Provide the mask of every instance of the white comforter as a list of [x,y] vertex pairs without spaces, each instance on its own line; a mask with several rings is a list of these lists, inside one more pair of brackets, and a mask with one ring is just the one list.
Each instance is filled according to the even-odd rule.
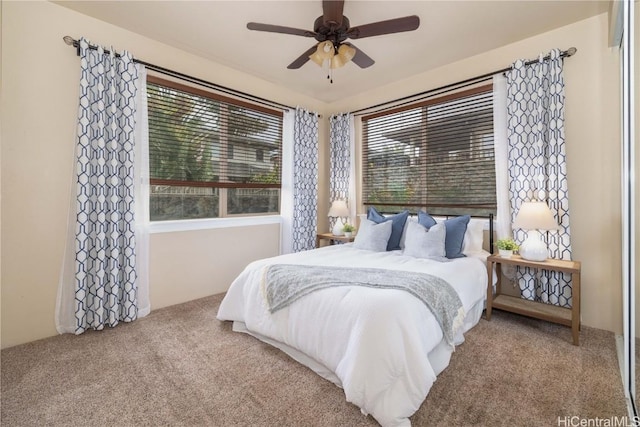
[[[310,251],[264,259],[251,263],[234,281],[221,304],[217,317],[221,320],[243,322],[249,332],[296,349],[323,365],[338,378],[335,382],[343,387],[347,400],[360,407],[363,413],[369,413],[383,426],[410,426],[408,418],[419,408],[436,378],[436,373],[427,356],[442,340],[443,334],[435,318],[422,302],[407,292],[390,289],[386,290],[355,286],[327,288],[310,294],[274,314],[270,313],[262,294],[260,285],[264,266],[279,263],[334,266],[384,268],[429,273],[445,279],[458,293],[466,312],[486,297],[487,277],[483,256],[457,259],[451,262],[441,262],[404,256],[399,251],[378,253],[354,248],[350,245],[336,245]],[[459,333],[458,344],[463,340]]]

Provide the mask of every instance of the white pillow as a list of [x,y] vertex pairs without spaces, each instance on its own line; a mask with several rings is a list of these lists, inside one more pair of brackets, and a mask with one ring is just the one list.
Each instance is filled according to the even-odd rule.
[[444,223],[439,223],[433,226],[428,230],[423,226],[417,222],[407,221],[406,227],[405,247],[402,254],[419,258],[446,258],[446,252],[445,247],[446,231]]
[[418,220],[417,216],[412,216],[410,215],[405,223],[405,224],[402,235],[400,240],[400,244],[399,245],[401,250],[404,250],[405,246],[407,230],[408,230],[408,223],[411,222],[418,224]]
[[[476,218],[471,218],[467,226],[464,236],[462,252],[464,255],[478,253],[483,251],[484,233],[485,226],[487,223],[488,219]],[[400,242],[400,247],[403,251],[405,247],[406,237],[409,222],[413,222],[417,224],[418,218],[413,215],[407,218]],[[360,214],[359,216],[362,222],[366,218],[366,214]],[[446,219],[442,218],[436,218],[437,223],[441,223]]]
[[391,235],[392,227],[392,221],[385,221],[378,224],[365,218],[361,220],[358,232],[355,237],[354,244],[355,248],[368,250],[378,252],[385,252],[386,250],[388,241]]
[[472,218],[469,222],[464,236],[462,252],[465,254],[469,254],[481,252],[483,250],[484,232],[484,227],[488,220],[486,219],[476,219]]

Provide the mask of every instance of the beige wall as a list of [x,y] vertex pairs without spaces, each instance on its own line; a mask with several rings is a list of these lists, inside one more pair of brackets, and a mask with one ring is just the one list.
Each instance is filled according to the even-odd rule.
[[[2,1],[2,128],[1,181],[2,189],[1,344],[3,348],[56,334],[54,322],[55,301],[64,247],[74,148],[74,134],[77,109],[79,61],[72,48],[63,43],[62,36],[85,37],[94,42],[127,49],[140,59],[289,105],[298,105],[324,113],[324,104],[270,83],[170,47],[48,2],[20,2]],[[151,307],[157,308],[225,291],[234,277],[252,260],[278,254],[279,248],[279,226],[275,224],[248,227],[154,234],[150,238]]]
[[[143,60],[290,105],[300,105],[324,114],[320,123],[319,230],[328,228],[328,114],[360,108],[387,100],[392,92],[396,98],[502,68],[520,56],[530,58],[553,47],[578,47],[578,54],[566,62],[567,103],[566,128],[574,253],[583,263],[583,322],[590,326],[620,331],[620,232],[618,54],[606,47],[607,31],[606,16],[597,17],[490,52],[341,102],[328,105],[253,77],[49,3],[3,2],[2,24],[2,131],[1,174],[2,195],[1,336],[3,348],[56,334],[54,324],[55,298],[63,252],[70,187],[78,84],[78,60],[72,49],[62,42],[63,35],[84,36],[97,43],[125,47]],[[276,224],[240,228],[153,234],[150,241],[151,301],[154,309],[226,290],[230,282],[249,261],[278,253],[279,228]]]
[[278,225],[262,225],[258,226],[242,227],[151,234],[150,239],[151,252],[149,261],[151,271],[150,297],[153,309],[183,302],[226,291],[233,280],[250,261],[276,255],[279,250],[279,242],[280,238]]
[[617,50],[608,48],[608,17],[604,14],[599,16],[518,42],[363,94],[331,104],[327,108],[332,111],[352,111],[388,100],[438,87],[504,68],[518,58],[535,58],[541,52],[546,52],[555,47],[566,49],[573,46],[577,48],[577,54],[565,61],[566,104],[565,117],[573,255],[574,259],[582,261],[582,320],[584,325],[621,332],[621,255],[620,142],[619,55]]

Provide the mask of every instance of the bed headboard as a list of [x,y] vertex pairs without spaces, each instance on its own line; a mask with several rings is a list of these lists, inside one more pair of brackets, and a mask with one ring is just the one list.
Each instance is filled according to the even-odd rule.
[[493,214],[489,214],[488,218],[489,224],[488,236],[485,235],[485,237],[484,242],[488,242],[489,248],[485,250],[492,254],[494,253],[494,240],[495,236],[494,223],[494,216]]

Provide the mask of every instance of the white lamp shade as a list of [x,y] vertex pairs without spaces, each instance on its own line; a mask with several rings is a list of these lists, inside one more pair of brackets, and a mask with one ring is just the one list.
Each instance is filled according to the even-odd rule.
[[348,217],[350,213],[345,200],[336,200],[332,202],[332,203],[328,213],[328,217]]
[[526,230],[554,230],[558,229],[558,225],[551,211],[545,202],[523,202],[513,224],[513,228],[518,228]]
[[528,230],[527,239],[520,245],[519,252],[522,258],[533,261],[543,261],[547,259],[548,255],[548,249],[546,245],[540,238],[538,230],[554,230],[559,228],[557,223],[551,211],[545,202],[523,202],[512,227]]

